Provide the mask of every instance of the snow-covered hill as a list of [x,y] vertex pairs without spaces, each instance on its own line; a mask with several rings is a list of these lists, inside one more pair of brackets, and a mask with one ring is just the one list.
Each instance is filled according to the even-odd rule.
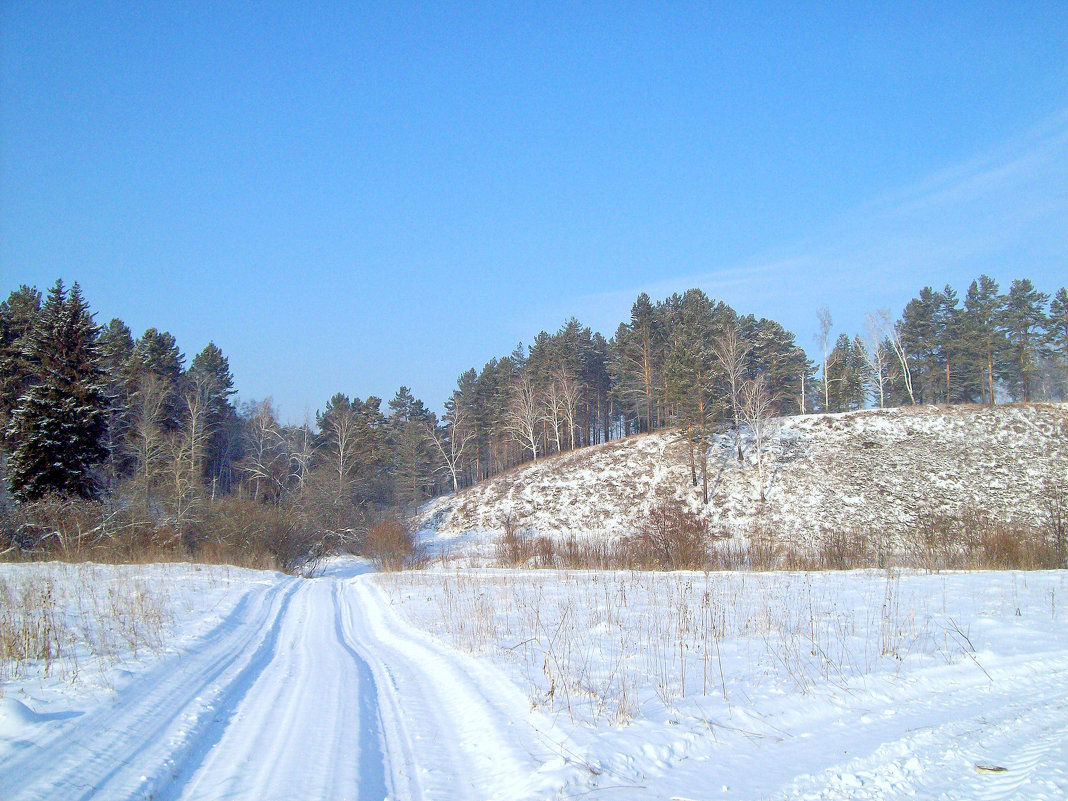
[[519,468],[429,505],[421,522],[440,544],[482,541],[503,531],[503,520],[511,515],[523,530],[551,536],[615,536],[633,531],[636,520],[659,498],[674,497],[708,516],[715,530],[746,537],[758,529],[797,543],[812,543],[833,532],[893,534],[915,524],[918,515],[976,513],[1027,527],[1043,515],[1044,491],[1050,482],[1068,483],[1068,403],[996,406],[914,407],[786,418],[776,421],[764,451],[764,498],[761,502],[754,443],[750,432],[742,432],[743,460],[738,462],[733,432],[716,435],[708,456],[709,505],[702,504],[700,484],[692,486],[687,447],[677,431],[638,436],[546,459]]

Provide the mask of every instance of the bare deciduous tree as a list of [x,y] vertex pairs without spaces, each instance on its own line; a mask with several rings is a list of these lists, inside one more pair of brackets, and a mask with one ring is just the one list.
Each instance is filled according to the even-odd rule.
[[760,373],[754,378],[745,381],[742,388],[742,415],[753,437],[757,472],[757,477],[760,501],[765,501],[764,460],[763,449],[771,434],[776,406],[774,398],[770,392],[764,374]]
[[578,381],[565,369],[559,369],[553,382],[557,387],[557,393],[560,399],[561,414],[567,429],[570,449],[575,449],[576,419],[581,392],[581,387]]
[[817,340],[821,348],[822,356],[822,374],[824,393],[824,410],[829,409],[829,382],[828,378],[829,356],[829,334],[832,328],[832,318],[827,306],[822,306],[817,311],[819,326]]
[[314,437],[312,432],[310,414],[306,413],[303,425],[296,427],[286,427],[282,433],[289,467],[287,479],[295,482],[297,491],[303,493],[315,454],[316,448]]
[[465,406],[453,406],[446,418],[446,426],[444,430],[429,421],[424,423],[424,433],[428,442],[441,458],[442,464],[441,470],[445,470],[450,474],[454,493],[459,492],[458,477],[467,447],[476,438],[476,432],[469,422],[470,412]]
[[504,429],[520,446],[529,449],[533,455],[533,460],[537,462],[539,439],[539,426],[545,419],[542,402],[536,385],[529,375],[523,373],[515,382],[511,388],[508,407],[504,417]]
[[355,467],[357,444],[357,419],[350,409],[346,408],[329,417],[323,431],[326,443],[326,448],[332,460],[332,470],[336,477],[335,489],[337,498],[344,496],[350,486],[351,475]]
[[916,401],[913,389],[912,377],[905,348],[898,325],[893,322],[889,310],[880,308],[875,319],[876,325],[882,335],[880,338],[888,340],[899,363],[903,380],[911,402],[914,406]]
[[277,490],[280,483],[281,462],[280,444],[282,439],[279,425],[271,400],[267,399],[254,405],[246,426],[246,455],[241,468],[253,481],[253,498],[259,500],[266,486]]
[[737,450],[737,458],[740,463],[743,457],[739,430],[742,381],[745,375],[747,357],[751,349],[751,344],[741,339],[736,325],[730,324],[723,333],[712,342],[712,351],[728,382]]
[[875,379],[876,389],[880,409],[885,407],[885,387],[888,375],[888,364],[890,356],[885,347],[885,338],[881,336],[878,322],[873,315],[868,314],[866,319],[867,335],[861,342],[863,356],[868,367]]
[[133,425],[132,429],[133,449],[137,464],[135,482],[144,502],[150,504],[153,487],[164,465],[168,444],[163,425],[166,418],[169,389],[165,381],[155,374],[148,372],[142,376],[137,391],[133,397]]

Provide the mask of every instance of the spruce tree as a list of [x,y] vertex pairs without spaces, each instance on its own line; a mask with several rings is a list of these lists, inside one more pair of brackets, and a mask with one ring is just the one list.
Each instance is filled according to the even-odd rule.
[[136,456],[128,441],[131,436],[134,425],[132,398],[137,389],[137,378],[133,339],[129,328],[119,318],[114,318],[102,329],[98,340],[102,367],[106,376],[106,388],[109,401],[106,443],[109,453],[108,462],[105,469],[108,482],[112,483],[122,477],[132,475],[136,469]]
[[204,421],[206,442],[203,479],[214,489],[228,489],[229,464],[234,454],[236,411],[229,399],[235,392],[228,360],[212,341],[195,356],[184,380],[187,393],[193,391],[202,396],[205,408]]
[[97,340],[98,332],[76,282],[67,294],[60,280],[50,291],[26,345],[24,353],[33,373],[34,383],[22,396],[8,426],[8,437],[14,445],[8,464],[12,495],[23,501],[36,500],[50,493],[87,498],[95,498],[100,488],[95,471],[106,455],[104,440],[108,402]]
[[182,408],[180,393],[181,389],[180,384],[185,356],[180,351],[173,336],[167,331],[160,332],[154,327],[146,330],[139,340],[135,343],[134,355],[139,383],[155,378],[154,384],[164,392],[164,398],[159,423],[162,429],[167,432],[173,432],[181,426]]
[[24,285],[9,295],[8,299],[0,304],[0,433],[5,428],[22,395],[33,382],[33,373],[25,351],[28,341],[41,310],[41,293],[36,289]]

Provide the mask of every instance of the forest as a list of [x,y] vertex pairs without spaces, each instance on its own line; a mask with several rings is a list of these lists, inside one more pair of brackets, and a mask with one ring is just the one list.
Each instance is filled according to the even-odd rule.
[[120,558],[173,554],[255,559],[288,569],[315,551],[363,549],[404,537],[404,521],[425,498],[461,489],[532,459],[667,427],[678,428],[688,445],[694,483],[711,435],[724,427],[753,426],[772,416],[915,404],[993,403],[1068,399],[1068,295],[1063,287],[1050,296],[1025,279],[1014,280],[1006,293],[985,274],[971,283],[962,301],[953,288],[923,288],[896,319],[886,309],[869,314],[865,331],[830,339],[834,321],[826,307],[818,310],[817,358],[811,360],[794,336],[775,321],[742,314],[695,288],[654,303],[644,292],[609,340],[572,318],[554,333],[540,332],[528,346],[461,373],[440,417],[403,385],[390,400],[336,393],[314,417],[297,424],[281,422],[269,399],[235,403],[236,385],[224,352],[210,342],[188,362],[172,334],[151,327],[136,338],[119,318],[99,325],[78,284],[17,288],[0,306],[0,548],[6,555],[110,553]]

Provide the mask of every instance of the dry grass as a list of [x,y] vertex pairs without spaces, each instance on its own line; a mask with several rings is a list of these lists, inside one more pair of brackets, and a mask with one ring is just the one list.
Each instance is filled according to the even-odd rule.
[[1027,528],[1008,524],[974,506],[953,514],[928,510],[917,511],[909,526],[879,531],[845,530],[820,536],[812,545],[798,544],[766,526],[755,525],[747,537],[735,537],[710,529],[707,522],[671,501],[660,503],[639,523],[637,535],[611,538],[567,536],[554,538],[512,525],[494,543],[494,563],[500,567],[615,570],[704,570],[793,571],[912,568],[935,572],[943,570],[1035,570],[1065,567],[1064,511],[1057,505],[1048,517]]
[[0,578],[0,682],[25,676],[35,671],[44,677],[57,676],[74,680],[87,667],[101,669],[113,664],[120,654],[131,653],[136,658],[144,652],[159,652],[164,646],[164,632],[173,622],[177,610],[165,584],[95,565],[53,564],[14,572]]
[[[841,582],[820,580],[815,574],[761,573],[679,573],[562,571],[558,572],[436,571],[379,577],[399,607],[423,612],[414,620],[459,649],[501,659],[526,686],[532,707],[568,715],[574,723],[621,725],[658,709],[670,711],[685,699],[708,698],[721,707],[746,702],[744,691],[765,684],[805,694],[820,687],[847,690],[853,680],[878,672],[894,672],[914,654],[951,661],[962,656],[944,609],[931,609],[929,596],[902,589],[902,572],[892,569],[850,577],[851,596],[839,595]],[[405,598],[422,599],[406,608]]]

